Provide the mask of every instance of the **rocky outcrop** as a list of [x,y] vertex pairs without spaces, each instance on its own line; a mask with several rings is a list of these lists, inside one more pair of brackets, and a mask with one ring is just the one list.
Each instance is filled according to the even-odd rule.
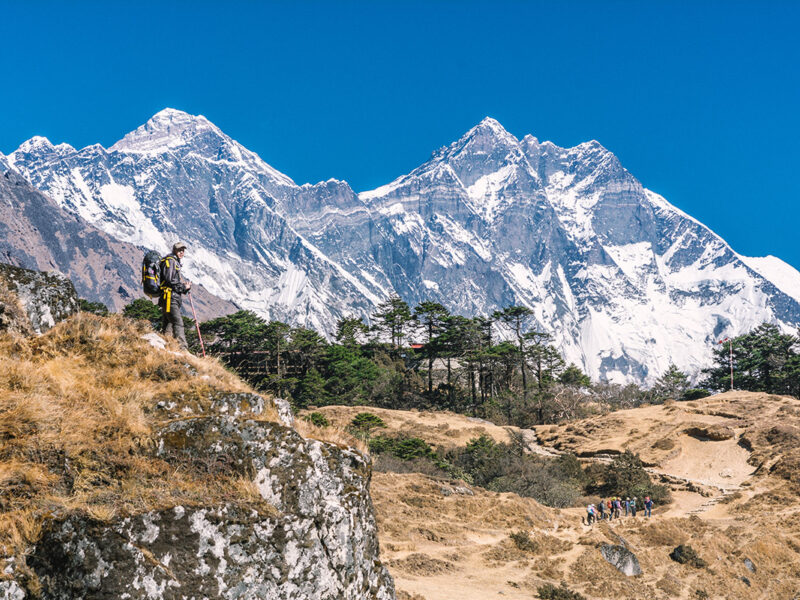
[[702,440],[715,441],[722,441],[733,438],[736,435],[732,428],[726,425],[718,424],[711,425],[703,425],[693,426],[686,429],[685,433],[691,436]]
[[375,520],[369,490],[371,467],[369,459],[355,450],[303,437],[285,424],[245,417],[266,411],[263,398],[250,394],[219,394],[194,405],[184,401],[163,403],[156,409],[163,412],[167,424],[158,432],[152,454],[172,465],[191,463],[206,470],[208,477],[236,474],[253,484],[254,501],[242,503],[232,494],[232,501],[205,506],[168,506],[104,523],[81,513],[50,522],[26,563],[37,575],[43,600],[122,598],[133,600],[245,599],[340,600],[394,600],[393,579],[380,561]]
[[0,264],[0,279],[8,290],[18,297],[19,301],[29,320],[32,328],[36,333],[42,333],[78,311],[78,297],[72,282],[66,277],[56,272],[44,273],[25,269],[5,264]]
[[0,332],[5,332],[24,336],[33,335],[33,330],[30,321],[17,295],[12,292],[4,280],[0,277]]
[[601,554],[605,560],[626,576],[631,576],[640,575],[642,572],[638,559],[635,554],[623,545],[617,545],[603,544],[600,549]]

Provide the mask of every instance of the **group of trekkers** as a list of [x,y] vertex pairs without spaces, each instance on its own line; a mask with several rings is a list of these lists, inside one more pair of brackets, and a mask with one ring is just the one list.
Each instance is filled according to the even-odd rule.
[[[621,518],[623,516],[631,516],[636,517],[639,501],[636,496],[629,498],[614,497],[606,499],[602,499],[596,504],[589,504],[587,507],[587,513],[586,522],[590,525],[597,521],[606,520],[610,521]],[[650,517],[653,505],[653,501],[649,496],[645,496],[641,505],[642,506],[646,517]]]

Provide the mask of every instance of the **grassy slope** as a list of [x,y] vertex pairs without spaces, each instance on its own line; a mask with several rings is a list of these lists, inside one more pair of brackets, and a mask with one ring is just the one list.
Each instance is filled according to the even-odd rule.
[[[200,359],[171,347],[159,351],[141,336],[152,333],[147,325],[117,316],[103,318],[83,313],[64,322],[39,338],[0,336],[0,561],[35,541],[44,520],[79,510],[101,519],[177,504],[207,503],[216,500],[257,502],[253,484],[235,477],[208,476],[200,466],[167,464],[153,454],[154,436],[171,416],[158,407],[159,402],[178,401],[180,405],[192,405],[196,415],[202,415],[213,392],[249,392],[253,391],[213,359]],[[277,415],[271,410],[255,418],[275,421]]]

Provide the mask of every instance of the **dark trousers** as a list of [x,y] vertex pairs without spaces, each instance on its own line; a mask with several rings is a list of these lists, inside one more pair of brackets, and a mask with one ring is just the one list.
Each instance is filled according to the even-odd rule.
[[162,311],[162,332],[166,335],[171,335],[176,338],[183,349],[187,349],[188,345],[186,340],[181,310],[182,302],[182,297],[178,294],[172,294],[169,304],[169,311],[167,311],[167,300],[163,297],[158,301]]

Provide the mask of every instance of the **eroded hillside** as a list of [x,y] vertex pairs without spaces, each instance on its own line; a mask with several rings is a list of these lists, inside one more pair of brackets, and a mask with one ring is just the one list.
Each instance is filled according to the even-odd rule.
[[[375,473],[372,484],[383,554],[398,585],[399,597],[430,600],[534,597],[540,585],[565,583],[588,598],[775,598],[794,598],[800,591],[800,534],[797,467],[800,450],[800,403],[795,398],[736,392],[690,402],[638,408],[556,426],[537,427],[539,446],[530,450],[548,453],[575,452],[586,463],[605,462],[626,449],[641,454],[653,478],[670,485],[673,500],[668,506],[655,506],[652,517],[627,517],[590,526],[583,523],[584,508],[553,509],[514,494],[493,492],[453,480],[414,473]],[[360,410],[374,411],[386,424],[385,434],[417,435],[435,446],[456,446],[469,437],[484,433],[500,440],[513,431],[448,413],[435,414],[347,407],[327,407],[318,409],[342,426]],[[602,557],[604,551],[622,545],[636,556],[642,572],[638,575],[626,576]],[[698,567],[673,561],[669,554],[681,544],[692,546],[701,560]]]

